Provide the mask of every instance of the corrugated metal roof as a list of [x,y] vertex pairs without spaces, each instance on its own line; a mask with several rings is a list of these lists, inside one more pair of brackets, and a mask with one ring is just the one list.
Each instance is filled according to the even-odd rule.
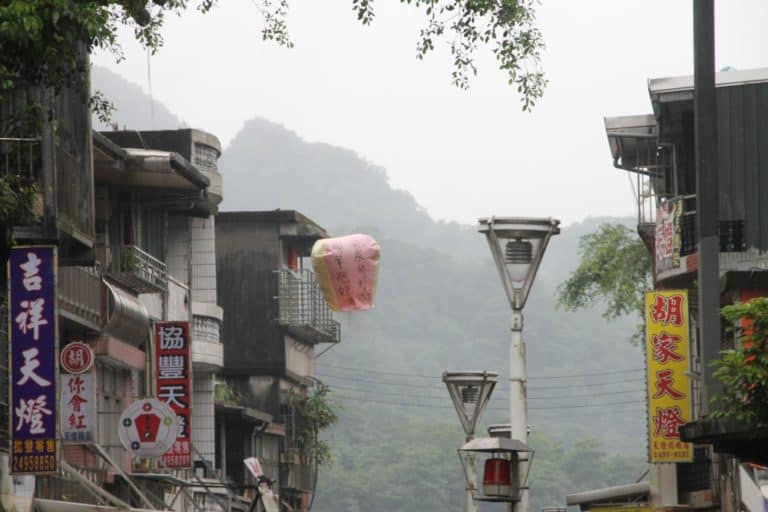
[[600,502],[615,502],[619,500],[627,500],[639,497],[648,496],[650,492],[650,485],[648,481],[642,482],[615,486],[606,488],[571,494],[566,496],[566,501],[567,505],[582,505]]
[[[768,68],[756,68],[758,69],[738,70],[731,70],[716,73],[716,87],[725,87],[768,82]],[[649,79],[648,83],[650,96],[669,93],[693,91],[694,85],[694,78],[691,74],[686,76],[682,76],[658,78]]]

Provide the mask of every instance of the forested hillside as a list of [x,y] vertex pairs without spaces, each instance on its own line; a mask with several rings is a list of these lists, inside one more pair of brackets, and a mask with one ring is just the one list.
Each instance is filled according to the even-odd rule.
[[[224,210],[298,209],[337,235],[364,231],[379,239],[383,252],[376,308],[370,312],[336,315],[342,323],[342,343],[317,359],[317,375],[332,388],[331,394],[340,411],[339,422],[328,435],[336,458],[331,468],[322,468],[314,509],[321,512],[461,510],[463,482],[456,450],[464,436],[440,377],[443,370],[485,369],[498,371],[501,379],[482,424],[508,422],[507,375],[509,309],[484,239],[472,227],[432,220],[409,193],[391,189],[385,171],[347,149],[307,142],[283,127],[259,118],[250,120],[224,152],[219,165],[225,181]],[[636,480],[644,472],[643,354],[629,343],[636,319],[607,324],[597,311],[569,313],[554,309],[555,288],[578,263],[578,239],[606,220],[596,218],[565,226],[550,246],[525,311],[525,338],[527,343],[532,444],[536,451],[533,467],[533,508],[563,504],[566,493]],[[95,76],[95,83],[107,94],[129,94],[130,98],[118,98],[123,105],[148,101],[125,85],[113,91]],[[510,204],[510,211],[489,214],[520,214]],[[134,129],[117,114],[118,123]]]

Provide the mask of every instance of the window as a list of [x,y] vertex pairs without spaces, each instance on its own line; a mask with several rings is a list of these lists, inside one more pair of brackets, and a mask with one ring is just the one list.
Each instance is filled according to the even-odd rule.
[[120,415],[127,404],[124,402],[126,378],[130,375],[127,371],[104,364],[98,364],[96,370],[97,374],[98,416],[98,428],[97,437],[98,441],[107,451],[116,463],[120,464],[124,459],[125,452],[119,440],[118,429]]

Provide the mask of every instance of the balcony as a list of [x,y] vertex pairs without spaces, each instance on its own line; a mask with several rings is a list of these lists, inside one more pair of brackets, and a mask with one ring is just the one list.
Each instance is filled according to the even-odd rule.
[[214,371],[223,368],[224,346],[220,341],[220,332],[223,315],[222,309],[216,305],[196,302],[192,302],[192,334],[191,357],[193,365],[196,369],[207,371]]
[[134,290],[138,293],[151,293],[164,292],[168,290],[168,277],[166,264],[136,246],[125,246],[120,249],[118,261],[113,262],[113,267],[110,273],[111,277],[125,286]]
[[[671,198],[660,203],[655,224],[654,264],[656,281],[661,281],[695,272],[698,267],[696,220],[696,195],[688,195]],[[720,254],[719,258],[721,274],[731,271],[742,271],[757,268],[768,268],[768,253],[754,248],[748,249],[747,236],[744,220],[720,220],[718,224]]]
[[298,272],[284,269],[278,271],[279,289],[278,301],[279,311],[278,323],[301,341],[312,344],[323,343],[340,343],[340,324],[333,319],[330,307],[326,303],[313,272],[306,270]]
[[[59,264],[63,266],[74,265],[90,265],[94,263],[93,245],[94,241],[93,182],[91,158],[90,110],[87,103],[87,90],[64,89],[54,93],[34,87],[21,87],[8,92],[4,106],[4,133],[16,135],[0,138],[0,174],[13,177],[18,185],[35,185],[37,189],[29,208],[36,218],[23,220],[15,229],[15,237],[23,243],[41,240],[59,240]],[[39,117],[29,107],[44,105],[52,100],[50,106],[41,110],[53,114]],[[30,133],[26,126],[35,125],[39,138],[25,137]]]
[[680,440],[687,442],[692,442],[701,445],[711,444],[715,453],[724,453],[738,458],[744,461],[752,462],[762,465],[768,465],[768,425],[764,424],[748,425],[736,420],[728,418],[703,418],[680,427]]
[[59,286],[58,290],[60,313],[65,316],[96,331],[100,331],[102,324],[102,296],[103,292],[102,281],[102,272],[100,266],[92,267],[60,267],[58,275],[59,279]]
[[[31,138],[0,138],[0,175],[9,180],[12,187],[28,187],[33,186],[40,190],[41,149],[39,140]],[[41,219],[43,214],[42,196],[37,192],[34,198],[33,204],[29,206],[29,213]],[[39,230],[30,225],[16,227],[17,237],[24,238],[35,238],[34,232]],[[22,229],[26,232],[18,233]]]

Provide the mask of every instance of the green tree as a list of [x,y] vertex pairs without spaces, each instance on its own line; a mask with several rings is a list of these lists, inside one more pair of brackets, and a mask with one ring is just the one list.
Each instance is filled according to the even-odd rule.
[[[171,13],[180,14],[191,5],[204,12],[212,8],[217,0],[33,0],[0,0],[0,94],[22,83],[44,85],[56,88],[77,84],[86,77],[87,60],[80,53],[98,48],[112,52],[119,59],[123,58],[117,30],[122,26],[131,27],[137,40],[153,53],[164,43],[160,30],[167,15]],[[542,94],[546,81],[539,65],[543,39],[535,24],[535,0],[400,0],[404,4],[423,10],[427,25],[421,30],[417,46],[417,57],[422,58],[433,50],[437,41],[446,41],[453,56],[453,84],[466,89],[470,75],[476,74],[475,55],[480,46],[488,46],[496,58],[500,68],[519,92],[524,109],[529,109]],[[293,46],[288,33],[287,20],[289,0],[253,0],[263,16],[262,36],[264,40],[270,40],[287,47]],[[361,23],[370,25],[374,18],[373,0],[352,0],[352,7]],[[104,101],[97,101],[96,105],[105,109]]]
[[768,298],[761,297],[753,299],[745,303],[726,306],[722,308],[722,314],[728,324],[728,329],[734,333],[736,344],[735,348],[721,352],[721,359],[712,363],[716,369],[714,375],[723,382],[723,391],[712,398],[712,402],[721,405],[714,415],[718,417],[730,417],[748,424],[768,423],[768,403],[765,398],[768,394]]
[[[643,319],[645,292],[652,287],[651,274],[651,262],[649,252],[637,234],[624,225],[607,223],[601,225],[596,232],[583,236],[579,241],[580,264],[565,282],[561,284],[558,290],[558,305],[567,310],[579,310],[593,307],[598,300],[605,301],[604,319],[613,320],[625,315],[636,313]],[[643,339],[643,325],[641,322],[631,340],[636,343]]]

